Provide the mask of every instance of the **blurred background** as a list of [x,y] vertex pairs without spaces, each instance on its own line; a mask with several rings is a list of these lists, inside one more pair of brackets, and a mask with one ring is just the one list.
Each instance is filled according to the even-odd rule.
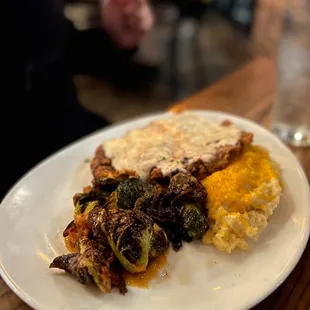
[[[154,27],[146,36],[135,55],[131,65],[123,68],[122,72],[106,78],[100,78],[100,74],[84,75],[76,75],[73,80],[77,88],[79,101],[87,109],[103,117],[110,122],[120,121],[141,114],[164,110],[168,108],[173,102],[183,99],[218,80],[253,58],[260,55],[274,57],[281,19],[285,0],[162,0],[153,0],[152,4],[155,20]],[[82,31],[89,29],[100,28],[98,14],[98,5],[97,0],[66,0],[65,15],[74,24],[75,28]]]
[[[5,81],[4,92],[7,96],[2,112],[2,118],[12,121],[10,129],[2,122],[3,141],[7,151],[2,154],[3,159],[10,168],[3,178],[6,184],[1,187],[0,198],[18,178],[34,165],[47,156],[77,139],[112,123],[149,113],[166,110],[174,103],[182,100],[222,78],[257,56],[275,57],[286,0],[149,0],[154,14],[154,26],[139,43],[137,50],[121,51],[111,44],[111,39],[102,27],[105,19],[100,17],[100,12],[107,12],[106,8],[100,11],[100,0],[18,0],[20,1],[5,1],[6,25],[3,48],[5,53],[2,70]],[[127,0],[112,0],[122,9],[125,2],[140,2]],[[101,4],[113,3],[106,0],[101,0]],[[110,21],[109,27],[117,24]],[[105,17],[113,16],[106,13]]]

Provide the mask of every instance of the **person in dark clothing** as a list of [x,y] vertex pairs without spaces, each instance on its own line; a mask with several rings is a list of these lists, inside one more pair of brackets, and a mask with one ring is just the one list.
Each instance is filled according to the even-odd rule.
[[0,200],[8,190],[26,171],[52,153],[72,142],[109,124],[107,121],[87,111],[80,106],[72,79],[73,74],[84,73],[106,75],[120,71],[130,60],[144,34],[152,26],[152,17],[148,3],[144,0],[100,0],[98,7],[102,23],[102,28],[78,32],[64,16],[64,5],[63,0],[28,0],[8,2],[5,11],[9,17],[8,26],[8,38],[4,43],[5,64],[2,72],[5,79],[5,86],[2,95],[3,103],[1,127],[2,153],[1,158],[5,164],[1,174],[1,185]]

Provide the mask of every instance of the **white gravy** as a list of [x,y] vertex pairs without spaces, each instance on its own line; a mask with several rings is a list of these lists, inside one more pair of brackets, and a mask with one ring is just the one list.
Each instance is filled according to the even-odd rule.
[[175,169],[184,170],[186,166],[200,159],[204,162],[210,162],[215,156],[218,148],[224,146],[235,146],[242,133],[242,131],[233,125],[225,126],[219,122],[211,121],[204,117],[196,115],[190,112],[184,112],[167,119],[157,120],[143,128],[130,131],[126,136],[104,142],[103,147],[107,156],[112,159],[112,165],[118,170],[124,169],[133,170],[139,174],[141,178],[147,178],[152,168],[156,167],[160,169],[164,176],[169,176]]

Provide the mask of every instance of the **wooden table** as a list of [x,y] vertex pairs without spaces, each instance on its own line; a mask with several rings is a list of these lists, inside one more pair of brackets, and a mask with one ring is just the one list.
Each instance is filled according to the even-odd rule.
[[[270,111],[273,100],[274,92],[274,83],[275,71],[274,64],[270,59],[259,58],[238,70],[232,74],[188,99],[173,106],[171,110],[178,111],[185,109],[201,109],[218,110],[235,114],[248,118],[268,127],[270,120]],[[258,310],[269,310],[273,309],[286,310],[310,310],[310,244],[309,242],[302,257],[295,269],[284,283],[271,295],[253,309]],[[21,301],[6,285],[0,278],[0,310],[29,310],[30,308]],[[310,179],[310,148],[305,148],[301,149],[293,149],[305,169],[309,181]]]

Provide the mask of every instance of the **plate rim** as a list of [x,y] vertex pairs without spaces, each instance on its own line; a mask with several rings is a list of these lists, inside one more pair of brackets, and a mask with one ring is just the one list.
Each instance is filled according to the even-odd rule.
[[[55,159],[60,155],[67,152],[71,148],[77,147],[89,139],[94,138],[108,131],[113,131],[114,128],[136,122],[136,121],[150,119],[150,122],[155,118],[178,114],[172,111],[164,111],[160,112],[150,113],[140,115],[136,117],[132,118],[104,127],[89,134],[63,147],[45,158],[36,164],[17,180],[5,195],[1,202],[0,207],[8,201],[9,201],[16,191],[32,174],[38,168],[45,165],[51,160]],[[307,198],[310,207],[310,186],[306,174],[299,161],[292,151],[274,134],[269,129],[264,127],[256,122],[240,116],[220,111],[195,109],[188,110],[185,110],[198,114],[200,114],[226,118],[230,118],[233,122],[236,120],[259,130],[267,135],[281,145],[290,155],[294,161],[302,181],[307,189]],[[304,252],[310,237],[310,211],[309,209],[300,245],[301,245],[294,254],[289,266],[273,286],[267,291],[256,298],[243,309],[251,308],[260,303],[269,296],[285,281],[295,268],[300,260]],[[49,309],[27,294],[10,276],[0,259],[0,275],[9,288],[23,301],[31,307],[35,309]]]

